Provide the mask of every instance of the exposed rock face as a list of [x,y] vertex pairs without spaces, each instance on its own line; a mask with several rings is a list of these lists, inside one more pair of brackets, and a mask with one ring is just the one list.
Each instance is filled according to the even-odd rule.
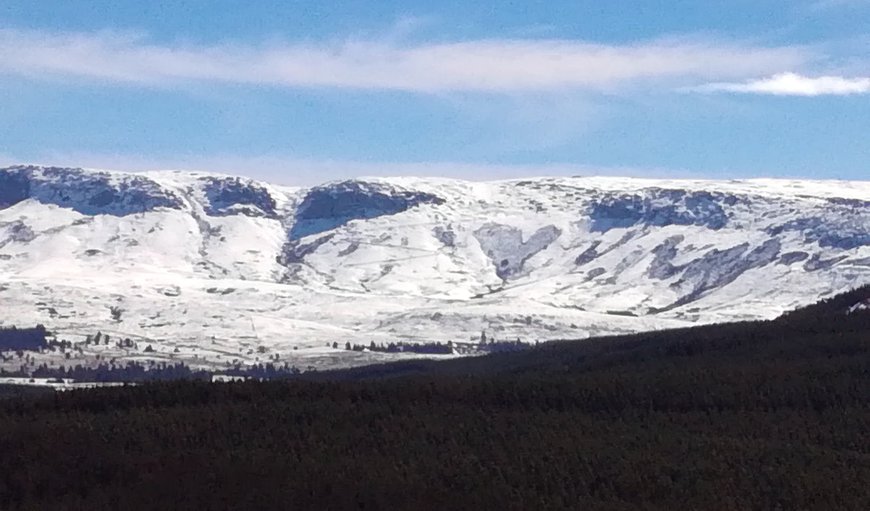
[[145,176],[130,174],[114,174],[76,169],[49,167],[13,167],[0,170],[0,185],[9,185],[9,190],[0,191],[0,206],[7,207],[26,199],[31,198],[45,204],[51,204],[72,209],[84,215],[104,215],[123,216],[150,211],[160,208],[180,209],[183,205],[180,197]]
[[685,293],[675,304],[683,304],[693,301],[707,291],[721,287],[733,281],[748,270],[764,266],[776,260],[781,248],[780,242],[775,239],[771,239],[749,251],[750,244],[746,243],[724,250],[713,249],[702,257],[691,262],[684,267],[681,280],[671,286]]
[[599,267],[591,269],[586,275],[588,281],[589,280],[594,279],[607,273],[607,269],[600,267]]
[[10,243],[28,243],[36,238],[36,234],[31,227],[21,221],[16,221],[6,225],[0,224],[0,248]]
[[209,177],[203,179],[203,190],[207,200],[205,210],[208,215],[215,216],[224,216],[238,214],[255,217],[278,218],[275,200],[266,188],[251,181],[232,177],[220,178]]
[[867,258],[855,259],[851,259],[849,262],[850,265],[855,266],[870,266],[870,257],[865,257]]
[[809,254],[803,251],[794,251],[783,254],[780,258],[779,263],[780,264],[788,266],[796,263],[801,262],[809,258]]
[[9,230],[9,241],[24,243],[30,242],[36,238],[36,235],[32,229],[32,228],[22,222],[15,222]]
[[441,226],[436,226],[433,230],[433,234],[444,246],[449,247],[454,247],[456,242],[456,234],[452,227],[452,226],[443,227]]
[[830,214],[823,218],[816,216],[795,219],[769,228],[768,232],[772,235],[795,233],[803,236],[806,243],[815,243],[824,248],[835,248],[847,250],[863,246],[870,246],[870,220],[863,212],[870,211],[870,204],[862,201],[847,201],[846,205],[834,201],[828,208]]
[[361,220],[396,214],[422,204],[442,204],[444,200],[432,194],[393,189],[375,184],[356,181],[346,181],[315,188],[309,191],[298,208],[295,223],[290,232],[290,239],[296,239],[334,229],[353,220]]
[[664,280],[673,276],[680,270],[672,264],[673,259],[678,255],[677,246],[684,241],[684,235],[675,235],[667,239],[653,250],[654,258],[647,271],[648,277]]
[[841,256],[824,259],[820,254],[814,254],[812,258],[807,261],[803,266],[804,270],[808,272],[814,272],[830,268],[836,264],[844,260],[848,256]]
[[[327,243],[333,239],[334,234],[327,234],[327,235],[317,238],[309,242],[305,243],[298,239],[292,240],[285,244],[282,254],[277,261],[283,265],[299,264],[304,262],[305,257],[315,252],[321,246]],[[355,250],[351,250],[346,253],[351,253]]]
[[6,208],[14,205],[30,197],[30,183],[26,175],[22,172],[15,169],[0,170],[0,209]]
[[703,226],[716,230],[723,228],[729,220],[724,208],[738,203],[738,198],[733,195],[710,192],[689,192],[681,190],[649,189],[642,194],[618,195],[607,195],[594,202],[589,212],[593,231],[603,232],[615,228],[625,228],[641,224],[648,226],[690,225]]
[[522,230],[509,226],[491,223],[483,226],[474,232],[474,236],[479,242],[482,249],[495,265],[497,275],[504,280],[508,280],[522,274],[523,266],[528,259],[545,249],[559,237],[562,231],[554,226],[546,226],[539,229],[524,242]]
[[581,266],[585,265],[594,260],[599,256],[598,250],[597,250],[601,243],[601,242],[597,240],[592,243],[592,245],[586,249],[580,254],[576,257],[574,262],[577,266]]

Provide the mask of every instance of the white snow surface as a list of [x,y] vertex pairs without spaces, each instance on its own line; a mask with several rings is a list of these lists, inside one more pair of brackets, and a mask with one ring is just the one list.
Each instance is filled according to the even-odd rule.
[[[176,359],[198,367],[219,368],[228,364],[264,362],[277,355],[301,366],[336,367],[395,359],[398,355],[344,351],[344,343],[470,341],[482,332],[501,340],[547,341],[687,326],[694,324],[775,317],[785,311],[870,282],[870,182],[779,180],[662,180],[597,177],[555,178],[478,182],[433,178],[367,178],[310,189],[277,186],[242,178],[187,172],[122,173],[92,170],[15,167],[0,172],[0,326],[44,324],[60,338],[80,338],[97,332],[135,340],[140,349],[91,346],[76,358],[125,360]],[[253,195],[231,194],[219,200],[209,191],[215,181],[251,188]],[[145,185],[133,179],[144,178],[159,201],[124,194]],[[23,179],[29,183],[29,193],[11,192]],[[389,204],[397,197],[411,201],[398,209]]]
[[862,311],[870,311],[870,300],[867,300],[856,303],[847,310],[847,314],[851,314]]

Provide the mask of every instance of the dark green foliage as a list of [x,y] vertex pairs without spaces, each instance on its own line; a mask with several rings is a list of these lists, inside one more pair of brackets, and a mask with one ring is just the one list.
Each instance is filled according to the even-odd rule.
[[589,341],[548,344],[519,353],[506,353],[442,363],[417,362],[334,373],[281,382],[217,384],[182,382],[71,392],[48,397],[0,400],[0,509],[198,509],[670,509],[870,509],[870,314],[810,314],[768,322],[722,325]]
[[44,396],[53,395],[54,391],[51,389],[43,387],[16,385],[6,385],[0,384],[0,399],[10,398]]
[[45,349],[48,345],[46,338],[48,334],[44,326],[38,325],[34,328],[0,328],[0,352],[21,350],[34,351]]
[[841,316],[848,313],[849,309],[853,306],[861,302],[870,303],[870,284],[845,293],[840,294],[807,307],[802,308],[786,314],[780,320],[794,323],[798,322],[807,323],[821,321],[823,322],[832,317]]

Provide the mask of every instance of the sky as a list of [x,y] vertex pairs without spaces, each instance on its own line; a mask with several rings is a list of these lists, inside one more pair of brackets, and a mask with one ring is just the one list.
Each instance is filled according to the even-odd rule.
[[870,179],[870,0],[664,0],[418,1],[183,0],[142,2],[131,0],[4,0],[0,5],[0,164],[29,163],[132,170],[179,169],[227,172],[298,186],[364,175],[427,175],[479,180],[549,175],[623,175],[648,177]]

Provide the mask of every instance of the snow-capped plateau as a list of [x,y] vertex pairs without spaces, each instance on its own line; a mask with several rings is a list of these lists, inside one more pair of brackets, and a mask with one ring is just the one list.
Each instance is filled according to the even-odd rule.
[[597,177],[541,178],[488,182],[414,178],[372,178],[329,183],[313,188],[290,188],[232,176],[182,172],[129,173],[16,165],[0,172],[0,326],[44,324],[61,338],[80,338],[96,332],[136,340],[138,348],[92,345],[75,354],[72,361],[174,359],[205,368],[278,359],[316,367],[352,365],[400,356],[343,350],[344,345],[397,342],[472,342],[482,334],[502,340],[542,341],[769,317],[870,281],[870,182],[759,180],[732,181],[660,180]]

